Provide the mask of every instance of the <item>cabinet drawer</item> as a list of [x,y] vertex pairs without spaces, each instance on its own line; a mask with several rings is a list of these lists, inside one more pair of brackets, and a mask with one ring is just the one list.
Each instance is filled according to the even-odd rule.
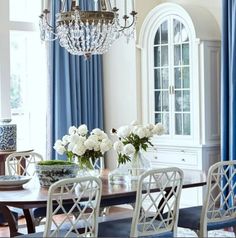
[[163,165],[172,166],[177,165],[181,167],[196,167],[198,164],[198,156],[197,152],[191,151],[182,151],[178,150],[180,151],[161,151],[154,153],[156,152],[148,152],[147,155],[151,161],[152,166],[155,167],[161,164]]

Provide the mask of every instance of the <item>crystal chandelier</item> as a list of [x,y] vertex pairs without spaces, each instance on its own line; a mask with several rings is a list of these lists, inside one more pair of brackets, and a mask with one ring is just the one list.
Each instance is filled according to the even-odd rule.
[[[114,41],[123,35],[129,40],[133,37],[135,28],[137,12],[134,9],[134,0],[117,0],[124,2],[124,12],[121,13],[116,4],[116,0],[112,1],[108,0],[92,0],[94,5],[94,11],[84,11],[80,9],[79,0],[60,0],[60,12],[56,13],[56,20],[55,27],[52,26],[50,12],[48,9],[49,0],[44,0],[43,12],[40,16],[40,33],[42,41],[53,41],[58,39],[61,46],[65,48],[69,53],[76,55],[84,55],[87,59],[93,54],[102,54],[108,51]],[[59,0],[52,0],[55,1]]]

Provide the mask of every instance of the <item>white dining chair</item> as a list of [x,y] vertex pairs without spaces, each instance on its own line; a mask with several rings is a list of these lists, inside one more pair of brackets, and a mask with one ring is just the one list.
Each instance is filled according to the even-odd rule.
[[[10,175],[15,175],[28,176],[33,177],[35,174],[35,167],[36,163],[43,160],[43,158],[41,154],[34,152],[14,152],[7,156],[7,157],[5,161],[5,165],[7,169],[7,173]],[[19,214],[18,215],[19,217],[24,215],[22,209],[16,208],[11,208],[12,211]],[[43,210],[43,208],[35,208],[38,209],[42,214],[41,210]],[[41,221],[42,218],[40,216],[39,220]],[[38,223],[36,218],[36,224],[40,224]]]
[[[95,177],[81,177],[64,179],[57,182],[51,185],[48,192],[46,222],[45,227],[43,232],[41,232],[25,235],[21,235],[16,237],[51,237],[97,237],[98,229],[98,217],[99,213],[101,196],[102,188],[102,183],[100,179]],[[64,205],[68,203],[73,204],[68,212]],[[79,215],[75,218],[73,214],[76,212]],[[60,220],[56,215],[60,212]]]
[[43,160],[43,156],[35,152],[15,152],[11,154],[6,158],[6,164],[7,170],[9,175],[17,175],[30,176],[34,176],[35,174],[35,167],[36,163]]
[[[182,188],[183,172],[178,168],[166,168],[149,170],[139,177],[137,189],[135,207],[132,218],[119,219],[111,221],[107,221],[99,223],[99,228],[98,237],[138,237],[142,236],[169,237],[176,237],[178,212],[180,196]],[[162,217],[164,212],[167,214],[166,217]]]
[[225,161],[216,163],[210,167],[208,174],[207,183],[207,187],[206,196],[204,200],[203,206],[190,207],[181,209],[179,211],[179,220],[178,225],[179,227],[188,228],[194,231],[201,237],[208,237],[208,230],[215,230],[222,229],[228,227],[233,227],[236,236],[236,169],[236,161]]

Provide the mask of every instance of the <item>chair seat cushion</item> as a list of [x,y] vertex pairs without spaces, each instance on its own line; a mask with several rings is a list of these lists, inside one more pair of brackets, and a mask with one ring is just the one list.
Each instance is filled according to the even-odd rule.
[[[126,219],[122,219],[116,220],[103,222],[99,223],[98,228],[98,237],[130,237],[130,232],[131,228],[132,218],[124,218]],[[148,236],[144,236],[147,237],[173,237],[173,232],[165,232],[158,235]]]
[[[196,206],[198,207],[194,207],[184,208],[179,210],[179,216],[178,225],[179,227],[188,228],[194,230],[199,230],[200,228],[200,220],[201,216],[202,206]],[[207,230],[211,230],[220,229],[227,227],[230,227],[236,225],[236,218],[231,218],[224,221],[214,222],[209,222],[207,225]]]
[[[32,238],[30,237],[35,238],[33,237],[37,238],[35,237],[42,238],[43,236],[43,232],[36,232],[38,233],[33,233],[21,235],[17,236],[17,238],[19,237],[20,238]],[[65,237],[65,235],[66,235],[66,231],[62,231],[64,230],[60,231],[56,237]],[[77,237],[76,233],[70,232],[72,233],[69,233],[68,237],[67,235],[66,237],[75,238]]]
[[178,225],[179,227],[188,228],[194,230],[199,230],[200,224],[200,218],[201,214],[202,206],[198,206],[194,207],[190,207],[181,209],[179,209],[179,214]]

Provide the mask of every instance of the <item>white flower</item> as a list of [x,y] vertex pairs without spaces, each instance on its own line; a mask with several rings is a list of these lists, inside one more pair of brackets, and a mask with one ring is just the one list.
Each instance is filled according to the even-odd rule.
[[142,127],[141,127],[137,129],[136,134],[136,136],[137,134],[140,139],[141,139],[145,137],[147,137],[147,129]]
[[99,134],[100,136],[103,131],[101,130],[102,129],[96,128],[92,130],[91,134],[99,136]]
[[69,135],[75,134],[77,132],[77,128],[74,126],[69,127],[69,128],[68,132],[69,130]]
[[74,143],[69,143],[67,146],[67,150],[70,151],[72,151],[74,147],[76,144]]
[[102,153],[104,153],[112,148],[112,143],[109,139],[106,139],[102,140],[102,141],[100,145],[100,149]]
[[62,140],[56,140],[56,141],[54,144],[55,149],[56,147],[61,146],[63,145]]
[[83,145],[75,145],[72,151],[73,153],[79,156],[82,156],[86,151],[86,147]]
[[124,146],[124,152],[127,156],[128,155],[134,154],[135,150],[134,146],[132,144],[128,144]]
[[88,129],[86,125],[84,124],[79,126],[77,132],[78,130],[78,134],[83,136],[87,134],[88,133]]
[[116,141],[113,146],[114,150],[118,152],[116,153],[122,153],[124,148],[124,144],[120,141]]
[[64,154],[66,150],[64,146],[62,141],[61,140],[57,140],[54,145],[53,147],[57,152],[58,153],[61,155],[63,155]]
[[165,131],[164,127],[161,123],[157,123],[154,127],[152,131],[153,131],[153,134],[162,135],[163,135]]
[[72,136],[71,134],[70,140],[69,138],[70,143],[74,143],[75,144],[79,142],[80,140],[80,136],[77,134],[73,134]]
[[151,124],[147,124],[145,127],[149,130],[153,130],[154,126],[154,125],[150,123]]
[[66,135],[62,137],[62,141],[63,145],[66,145],[70,140],[70,136],[68,135]]
[[120,127],[117,131],[117,133],[118,137],[123,138],[128,137],[131,131],[131,127],[129,126],[124,126]]
[[66,151],[64,146],[59,146],[54,150],[56,150],[58,154],[63,155]]
[[93,148],[96,146],[97,142],[95,140],[91,139],[87,139],[84,143],[85,147],[89,150],[95,149]]
[[94,151],[100,151],[100,144],[98,142],[94,147]]
[[99,136],[100,141],[101,140],[108,139],[108,138],[107,134],[103,131],[102,132]]

